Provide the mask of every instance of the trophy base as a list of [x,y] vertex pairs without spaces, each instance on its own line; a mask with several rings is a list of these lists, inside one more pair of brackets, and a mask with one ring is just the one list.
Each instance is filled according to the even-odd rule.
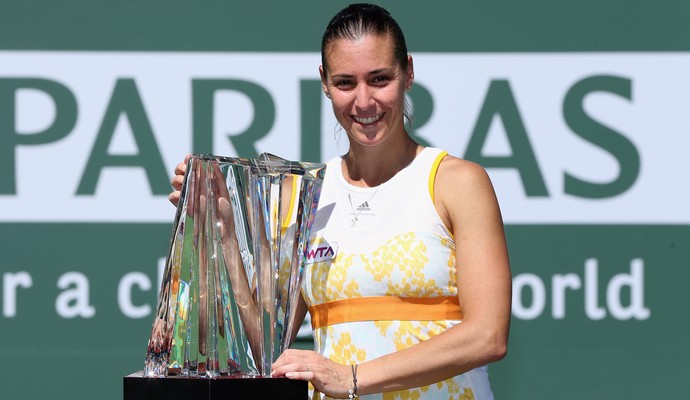
[[124,377],[124,400],[176,400],[191,399],[226,400],[232,398],[254,398],[258,399],[269,398],[285,400],[306,400],[308,396],[308,383],[304,381],[292,380],[286,378],[222,376],[214,379],[176,376],[161,378],[151,378],[143,376],[143,372],[139,371]]

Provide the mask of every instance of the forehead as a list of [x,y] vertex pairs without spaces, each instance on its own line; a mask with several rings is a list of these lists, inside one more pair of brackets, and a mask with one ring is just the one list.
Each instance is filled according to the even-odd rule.
[[396,68],[397,64],[394,55],[394,44],[389,35],[376,35],[370,34],[355,39],[345,38],[340,38],[333,41],[327,46],[325,56],[328,66],[329,74],[336,74],[340,73],[353,74],[357,72],[364,72],[382,69]]

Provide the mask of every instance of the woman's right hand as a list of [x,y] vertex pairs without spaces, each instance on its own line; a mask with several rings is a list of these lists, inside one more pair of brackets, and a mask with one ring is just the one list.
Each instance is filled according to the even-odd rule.
[[180,197],[182,185],[184,180],[184,175],[186,171],[188,161],[191,157],[191,155],[186,155],[184,161],[180,163],[175,167],[173,179],[172,177],[171,181],[171,185],[174,190],[169,194],[168,198],[171,203],[176,206],[178,205]]

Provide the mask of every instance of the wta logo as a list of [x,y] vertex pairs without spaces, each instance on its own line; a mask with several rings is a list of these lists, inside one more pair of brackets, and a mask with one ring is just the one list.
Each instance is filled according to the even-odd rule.
[[330,260],[335,258],[337,251],[337,245],[321,244],[320,245],[308,248],[306,262],[308,264],[312,263],[325,261]]

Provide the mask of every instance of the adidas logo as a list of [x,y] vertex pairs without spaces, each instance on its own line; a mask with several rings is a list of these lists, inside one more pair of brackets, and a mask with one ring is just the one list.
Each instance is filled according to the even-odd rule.
[[358,206],[355,211],[359,213],[360,212],[367,212],[371,211],[371,209],[368,203],[368,201],[365,201],[365,202]]

